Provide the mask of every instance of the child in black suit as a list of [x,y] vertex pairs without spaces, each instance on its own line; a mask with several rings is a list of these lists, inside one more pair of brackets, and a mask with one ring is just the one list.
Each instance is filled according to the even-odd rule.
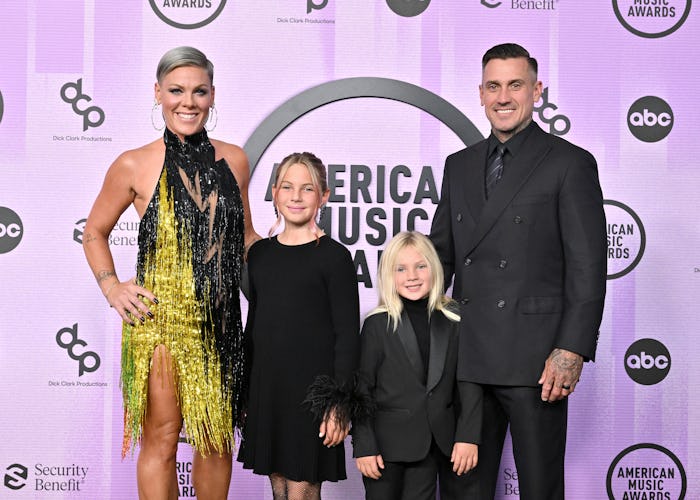
[[452,300],[443,294],[443,272],[437,253],[428,238],[418,232],[403,232],[395,236],[383,252],[378,269],[379,305],[366,318],[362,330],[359,390],[374,400],[377,409],[373,418],[353,424],[353,444],[357,467],[362,474],[367,499],[397,499],[434,500],[439,479],[441,500],[478,498],[477,485],[469,471],[477,465],[481,422],[481,390],[478,385],[456,381],[457,349],[459,316]]

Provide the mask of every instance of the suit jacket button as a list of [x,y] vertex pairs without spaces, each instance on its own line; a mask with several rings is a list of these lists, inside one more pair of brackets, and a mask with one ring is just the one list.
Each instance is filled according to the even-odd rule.
[[464,298],[460,300],[459,299],[459,303],[463,305],[466,305],[469,301],[469,299],[468,298]]
[[506,306],[506,301],[504,300],[499,300],[497,303],[497,307],[502,309],[503,308]]
[[472,259],[467,257],[466,259],[465,257],[464,264],[466,266],[470,266],[472,262]]
[[456,217],[457,221],[460,222],[461,222],[463,217],[461,213],[458,213]]
[[514,222],[514,223],[518,224],[522,223],[522,217],[520,216],[515,216],[513,220]]
[[507,260],[503,259],[504,260],[501,260],[499,264],[499,268],[503,269],[506,268],[507,264]]

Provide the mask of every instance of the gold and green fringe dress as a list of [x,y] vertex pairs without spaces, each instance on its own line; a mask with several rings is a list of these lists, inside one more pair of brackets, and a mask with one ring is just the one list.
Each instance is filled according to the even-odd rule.
[[122,365],[121,382],[125,412],[123,456],[140,440],[146,409],[149,371],[162,369],[162,361],[153,358],[155,348],[162,343],[172,355],[177,396],[187,437],[195,449],[203,453],[232,451],[234,444],[234,427],[241,427],[242,399],[245,388],[245,360],[240,312],[239,291],[244,245],[244,218],[241,196],[236,180],[225,160],[215,161],[214,150],[205,131],[186,137],[184,143],[166,127],[164,138],[166,148],[164,164],[158,185],[140,223],[138,244],[137,283],[152,291],[160,302],[152,307],[154,317],[134,326],[124,323],[122,338]]

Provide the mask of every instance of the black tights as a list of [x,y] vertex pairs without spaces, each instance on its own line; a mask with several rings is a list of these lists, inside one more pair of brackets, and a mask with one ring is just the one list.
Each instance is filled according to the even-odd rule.
[[270,478],[274,500],[320,500],[321,483],[313,483],[301,481],[293,481],[286,478],[280,474],[274,473],[269,476]]

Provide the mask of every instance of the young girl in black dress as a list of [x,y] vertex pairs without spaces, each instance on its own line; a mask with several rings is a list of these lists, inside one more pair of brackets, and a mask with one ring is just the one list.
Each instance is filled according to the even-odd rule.
[[[317,217],[329,196],[324,164],[312,153],[295,153],[285,158],[277,169],[271,193],[278,218],[268,237],[254,244],[248,253],[249,295],[249,310],[246,332],[252,348],[252,362],[248,411],[239,460],[255,473],[270,476],[274,499],[319,499],[322,481],[338,481],[346,478],[343,442],[349,431],[348,389],[359,358],[359,304],[356,273],[349,251],[324,233],[317,224]],[[276,235],[272,234],[282,223],[284,228]]]
[[458,329],[460,319],[454,302],[443,294],[443,272],[437,253],[427,237],[417,232],[402,232],[393,238],[381,256],[378,271],[379,305],[366,317],[361,334],[360,391],[376,401],[374,418],[353,423],[353,443],[357,466],[362,474],[367,499],[386,500],[434,500],[439,478],[441,500],[478,498],[477,484],[471,474],[464,474],[476,466],[481,428],[481,388],[476,384],[456,381]]

